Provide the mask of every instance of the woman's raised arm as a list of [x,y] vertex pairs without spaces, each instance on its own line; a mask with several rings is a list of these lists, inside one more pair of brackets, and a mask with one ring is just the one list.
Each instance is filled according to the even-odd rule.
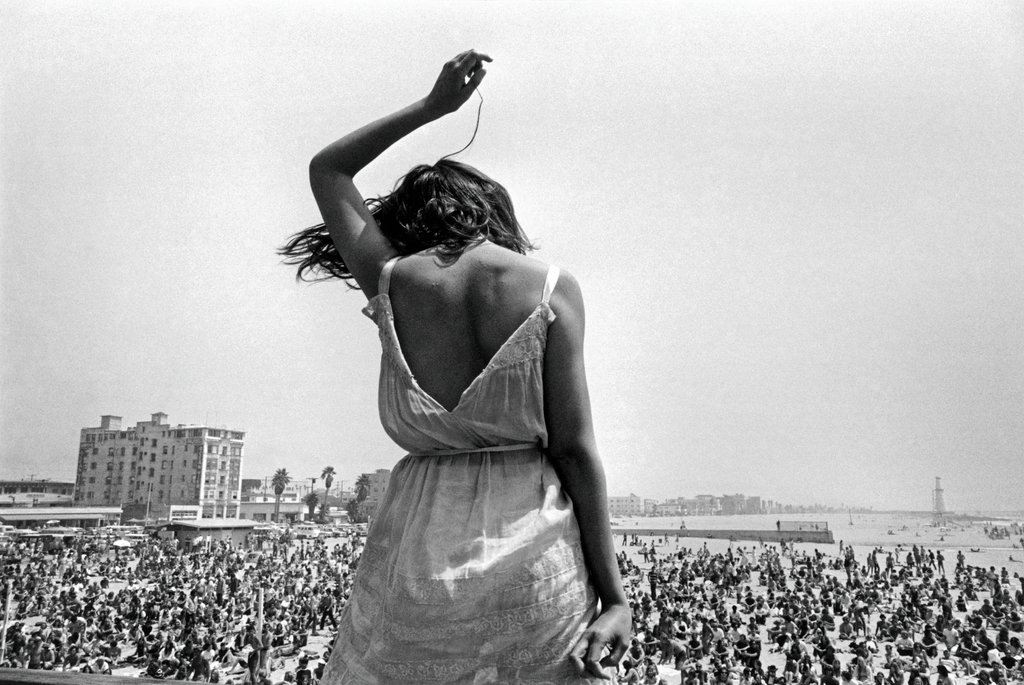
[[394,248],[380,230],[364,203],[364,199],[354,185],[353,176],[393,144],[416,129],[447,114],[455,111],[466,102],[486,74],[483,63],[492,59],[487,55],[470,50],[457,56],[445,64],[431,91],[425,98],[350,133],[326,147],[314,156],[310,164],[310,181],[312,190],[336,249],[368,298],[377,294],[377,279],[384,262],[395,254]]

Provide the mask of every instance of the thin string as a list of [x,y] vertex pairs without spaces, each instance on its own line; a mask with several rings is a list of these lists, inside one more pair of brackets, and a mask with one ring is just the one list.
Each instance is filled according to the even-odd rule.
[[479,129],[483,101],[483,97],[479,85],[475,90],[480,100],[476,117],[476,121],[473,133],[469,142],[464,147],[457,151],[446,155],[437,160],[441,161],[462,153],[468,149],[473,143]]

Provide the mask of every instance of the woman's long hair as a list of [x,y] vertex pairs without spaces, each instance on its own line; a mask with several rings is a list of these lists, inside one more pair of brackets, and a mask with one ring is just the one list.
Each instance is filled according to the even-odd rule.
[[[453,261],[468,247],[487,240],[521,254],[534,248],[517,221],[510,196],[503,186],[469,165],[444,158],[433,165],[417,165],[399,180],[391,194],[365,200],[365,204],[381,230],[401,256],[435,247],[442,260]],[[296,232],[279,251],[285,264],[297,266],[297,280],[320,281],[336,278],[345,280],[350,287],[357,288],[351,272],[338,253],[324,223]]]

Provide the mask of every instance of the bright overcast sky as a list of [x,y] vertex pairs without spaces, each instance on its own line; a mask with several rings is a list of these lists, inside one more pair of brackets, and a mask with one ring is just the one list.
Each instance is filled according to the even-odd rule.
[[[283,466],[299,478],[333,464],[345,480],[401,458],[379,426],[375,399],[379,344],[360,295],[339,284],[298,285],[273,252],[289,233],[320,220],[305,177],[308,160],[320,146],[427,93],[443,61],[469,47],[491,53],[479,137],[463,158],[506,184],[540,257],[573,272],[583,285],[588,307],[587,360],[599,442],[612,493],[659,498],[740,492],[788,502],[928,509],[933,478],[941,475],[952,509],[1024,509],[1024,7],[1015,2],[556,3],[24,2],[0,4],[0,315],[2,319],[0,457],[2,476],[73,478],[79,429],[113,413],[132,425],[161,410],[175,423],[221,425],[247,431],[244,477],[262,477]],[[356,180],[365,194],[381,193],[414,163],[429,162],[464,145],[474,127],[475,99],[470,107],[403,140]]]

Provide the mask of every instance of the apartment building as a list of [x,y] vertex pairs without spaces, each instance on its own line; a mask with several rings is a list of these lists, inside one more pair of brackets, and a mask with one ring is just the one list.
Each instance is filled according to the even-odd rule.
[[134,427],[122,426],[122,416],[102,415],[100,426],[81,428],[74,504],[93,506],[123,506],[126,512],[146,512],[150,518],[167,518],[172,505],[199,505],[204,518],[237,517],[241,490],[241,474],[245,433],[238,430],[200,425],[169,425],[165,413],[154,413],[150,420],[136,423]]

